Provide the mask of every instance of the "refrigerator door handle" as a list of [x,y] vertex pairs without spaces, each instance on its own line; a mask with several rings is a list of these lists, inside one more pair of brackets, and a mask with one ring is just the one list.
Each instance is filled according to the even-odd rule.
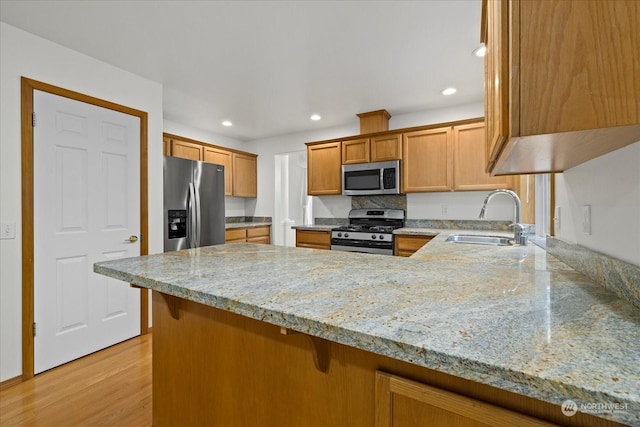
[[195,220],[196,210],[195,190],[193,184],[193,183],[189,182],[189,191],[187,203],[187,247],[192,248],[196,247],[195,242],[195,228],[196,218]]
[[195,243],[194,247],[200,247],[201,243],[201,219],[202,213],[200,201],[200,192],[194,189],[195,201],[195,230],[194,237]]

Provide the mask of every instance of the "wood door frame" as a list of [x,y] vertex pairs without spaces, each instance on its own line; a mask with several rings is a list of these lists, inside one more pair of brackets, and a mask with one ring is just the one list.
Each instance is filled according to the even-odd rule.
[[[28,78],[23,76],[21,80],[21,162],[22,254],[22,381],[34,377],[34,338],[33,334],[34,314],[34,176],[33,153],[33,97],[34,89],[130,115],[140,118],[140,231],[142,237],[140,244],[140,255],[148,255],[148,113],[142,111]],[[140,332],[142,336],[149,332],[148,323],[148,289],[140,289]]]

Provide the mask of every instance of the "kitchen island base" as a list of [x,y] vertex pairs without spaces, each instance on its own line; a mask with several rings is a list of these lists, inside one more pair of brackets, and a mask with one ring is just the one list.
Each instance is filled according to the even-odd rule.
[[559,406],[354,348],[278,327],[272,324],[153,291],[153,422],[156,427],[181,425],[196,426],[278,426],[326,427],[331,426],[377,426],[462,425],[518,425],[621,426],[617,423],[581,413],[566,417]]

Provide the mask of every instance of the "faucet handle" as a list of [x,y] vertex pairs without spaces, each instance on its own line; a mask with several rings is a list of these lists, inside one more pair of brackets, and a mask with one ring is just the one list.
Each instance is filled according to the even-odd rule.
[[522,224],[518,223],[514,223],[509,226],[514,226],[514,237],[515,243],[519,245],[526,246],[528,243],[528,237],[526,233],[525,235],[525,226]]

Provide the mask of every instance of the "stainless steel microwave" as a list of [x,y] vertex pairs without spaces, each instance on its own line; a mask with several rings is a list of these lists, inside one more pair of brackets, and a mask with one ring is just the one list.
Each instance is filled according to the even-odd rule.
[[351,196],[358,195],[369,195],[400,194],[400,160],[393,161],[342,165],[342,194]]

